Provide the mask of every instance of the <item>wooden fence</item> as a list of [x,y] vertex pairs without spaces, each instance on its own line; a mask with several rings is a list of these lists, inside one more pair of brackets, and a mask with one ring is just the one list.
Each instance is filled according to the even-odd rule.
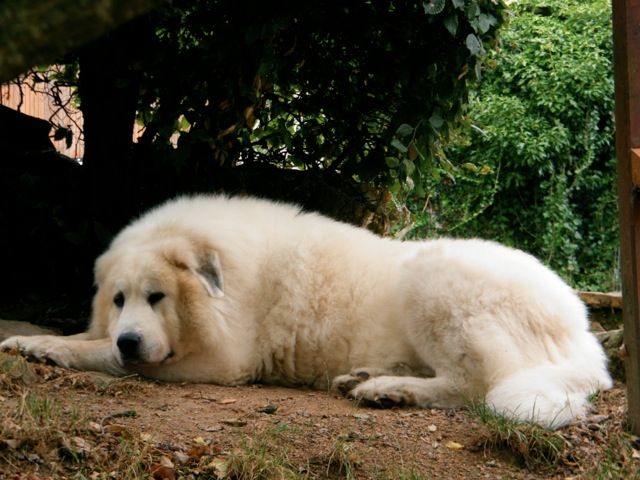
[[[64,127],[70,129],[72,133],[72,141],[68,147],[66,140],[54,140],[53,136],[56,131],[52,128],[50,133],[51,139],[56,149],[61,153],[75,159],[81,159],[84,153],[84,144],[82,136],[82,129],[83,121],[81,112],[73,106],[71,100],[72,90],[67,87],[61,87],[57,90],[49,83],[34,83],[30,80],[22,83],[13,82],[8,84],[0,85],[0,104],[17,110],[24,114],[46,120],[58,127]],[[57,106],[54,98],[56,97],[65,107]]]

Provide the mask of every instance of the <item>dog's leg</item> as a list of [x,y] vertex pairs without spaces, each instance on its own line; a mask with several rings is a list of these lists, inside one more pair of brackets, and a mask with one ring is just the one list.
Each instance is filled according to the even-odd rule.
[[127,372],[120,366],[112,352],[112,343],[110,338],[88,339],[88,335],[84,333],[79,335],[65,336],[42,335],[28,336],[16,336],[8,338],[0,344],[0,350],[7,351],[15,349],[27,357],[38,361],[52,363],[67,368],[98,371],[118,375],[122,375]]
[[387,408],[398,405],[444,408],[455,408],[463,405],[466,400],[460,391],[455,381],[448,377],[425,378],[394,376],[379,376],[363,382],[358,385],[349,392],[349,396],[367,405]]
[[351,370],[349,374],[341,375],[335,377],[332,382],[332,388],[339,391],[345,396],[358,385],[372,378],[384,376],[403,377],[431,377],[435,376],[435,372],[427,366],[419,368],[413,368],[404,363],[400,363],[388,368],[372,367],[360,367]]

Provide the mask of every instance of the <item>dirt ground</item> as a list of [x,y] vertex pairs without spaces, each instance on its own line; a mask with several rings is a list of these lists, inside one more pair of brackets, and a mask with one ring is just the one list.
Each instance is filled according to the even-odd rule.
[[[466,410],[448,411],[407,408],[382,410],[363,408],[333,392],[301,390],[259,385],[232,388],[197,384],[163,384],[136,378],[117,379],[100,374],[68,371],[61,368],[18,362],[18,357],[0,354],[5,366],[0,371],[0,457],[0,480],[24,478],[258,478],[443,479],[632,478],[640,469],[639,439],[625,432],[625,393],[621,384],[597,397],[593,414],[580,423],[558,431],[564,445],[556,464],[527,469],[518,453],[491,444],[490,430]],[[60,426],[39,418],[40,425],[29,438],[25,410],[30,394],[59,406]],[[265,469],[263,473],[229,473],[229,459],[259,455],[287,465],[286,473]],[[124,437],[135,439],[139,454],[116,461],[109,438],[118,437],[120,446]],[[129,463],[137,463],[138,474],[124,473]],[[107,449],[106,460],[90,452],[100,448]],[[46,434],[53,438],[42,447]]]

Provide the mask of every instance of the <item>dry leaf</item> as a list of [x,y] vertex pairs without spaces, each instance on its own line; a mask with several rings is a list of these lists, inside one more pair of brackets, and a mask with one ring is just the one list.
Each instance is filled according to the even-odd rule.
[[218,478],[225,478],[227,473],[227,463],[224,459],[216,458],[209,463],[206,467],[208,469],[213,470]]
[[92,421],[91,421],[88,423],[89,429],[97,433],[102,433],[103,430],[101,425],[99,423]]
[[187,455],[190,460],[195,462],[199,461],[201,457],[209,453],[209,448],[205,445],[197,445],[192,447],[187,451]]
[[457,442],[453,441],[448,441],[445,446],[450,449],[455,450],[459,450],[464,448],[465,447],[461,444]]
[[19,443],[17,440],[13,439],[0,439],[0,446],[5,446],[9,448],[14,450],[18,448]]
[[76,436],[72,438],[72,441],[75,446],[79,449],[84,452],[88,452],[90,451],[92,447],[91,443],[84,439],[84,438]]
[[150,467],[150,472],[154,480],[175,480],[176,476],[175,470],[172,468],[166,467],[160,464],[155,464]]
[[229,399],[224,399],[219,402],[219,403],[224,405],[236,403],[237,401],[237,399],[231,398],[227,398]]

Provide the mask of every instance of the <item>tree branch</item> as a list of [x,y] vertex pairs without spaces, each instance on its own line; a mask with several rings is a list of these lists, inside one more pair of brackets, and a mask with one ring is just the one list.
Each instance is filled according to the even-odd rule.
[[151,10],[161,4],[163,0],[34,0],[27,2],[20,0],[8,0],[0,5],[0,83],[10,80],[36,65],[53,63],[61,56],[105,34],[116,27]]

